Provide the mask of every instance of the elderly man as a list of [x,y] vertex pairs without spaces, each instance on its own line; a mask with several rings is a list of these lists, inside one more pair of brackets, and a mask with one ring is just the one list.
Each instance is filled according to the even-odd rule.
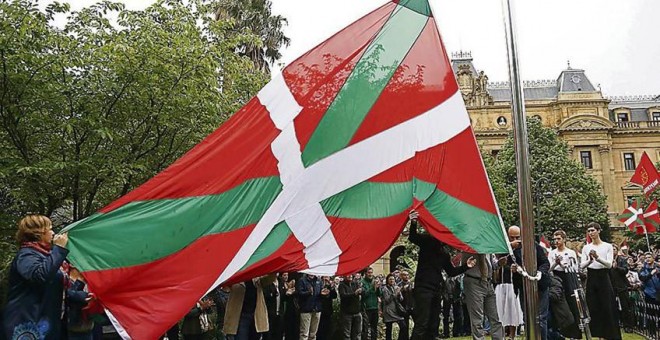
[[[537,270],[543,275],[538,283],[539,303],[539,315],[540,331],[542,340],[546,340],[548,332],[549,295],[550,279],[549,274],[550,264],[543,248],[537,243],[535,243],[536,254]],[[510,266],[510,270],[514,273],[513,282],[517,289],[522,289],[523,276],[518,272],[518,268],[523,266],[521,230],[518,226],[511,226],[508,230],[508,237],[514,253],[514,259],[509,261],[507,265]],[[528,294],[522,294],[524,298]]]

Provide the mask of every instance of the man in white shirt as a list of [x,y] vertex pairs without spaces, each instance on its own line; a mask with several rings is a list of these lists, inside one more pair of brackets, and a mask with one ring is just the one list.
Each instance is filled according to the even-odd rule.
[[567,327],[561,329],[561,334],[565,337],[577,339],[581,339],[582,335],[579,326],[580,316],[575,293],[576,286],[579,279],[577,275],[578,259],[576,252],[568,248],[565,243],[567,238],[566,234],[563,230],[559,230],[553,233],[553,241],[556,247],[550,252],[549,259],[551,266],[551,270],[555,276],[561,278],[565,297],[574,319],[574,323]]

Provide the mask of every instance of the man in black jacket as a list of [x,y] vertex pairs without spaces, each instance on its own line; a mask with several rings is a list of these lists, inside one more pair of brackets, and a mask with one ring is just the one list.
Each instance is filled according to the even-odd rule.
[[443,269],[450,277],[459,275],[476,264],[476,260],[472,257],[463,265],[459,267],[453,267],[450,256],[444,248],[445,244],[428,234],[420,234],[418,231],[418,212],[412,211],[409,216],[411,224],[410,227],[409,240],[413,243],[419,246],[418,264],[415,276],[414,303],[415,309],[413,318],[414,320],[414,327],[411,340],[427,340],[432,338],[433,330],[430,329],[432,315],[436,317],[439,315],[440,299],[440,288],[444,280],[442,274]]
[[353,280],[353,275],[347,275],[339,285],[340,311],[343,334],[343,339],[348,340],[358,340],[361,333],[362,323],[360,299],[360,295],[362,291],[361,285]]

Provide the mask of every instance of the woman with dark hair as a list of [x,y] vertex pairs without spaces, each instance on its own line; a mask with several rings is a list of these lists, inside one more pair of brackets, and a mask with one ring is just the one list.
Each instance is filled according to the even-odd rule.
[[408,339],[408,329],[403,317],[404,308],[401,303],[403,299],[400,287],[396,285],[396,281],[393,274],[388,274],[386,278],[386,284],[380,287],[381,305],[382,316],[386,327],[385,335],[387,340],[392,340],[392,327],[394,323],[397,323],[399,327],[399,340],[403,340]]
[[598,223],[593,222],[587,225],[587,232],[592,241],[591,243],[585,245],[582,251],[582,258],[581,269],[588,268],[586,290],[586,298],[591,318],[590,327],[592,336],[607,339],[622,339],[617,316],[616,299],[609,275],[614,258],[612,245],[600,239],[601,227]]
[[2,325],[4,337],[8,339],[58,339],[62,338],[61,329],[61,319],[65,277],[60,268],[66,257],[68,250],[64,248],[68,240],[67,234],[58,235],[54,236],[50,219],[41,215],[28,215],[19,222],[16,238],[20,248],[10,267],[9,276],[9,288],[7,302],[4,312]]

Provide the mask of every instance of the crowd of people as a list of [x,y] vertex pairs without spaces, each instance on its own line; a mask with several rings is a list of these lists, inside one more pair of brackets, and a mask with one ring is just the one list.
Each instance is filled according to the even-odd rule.
[[[332,277],[298,273],[271,274],[228,286],[218,287],[197,302],[180,322],[163,335],[163,339],[185,339],[290,340],[326,339],[369,340],[384,339],[415,340],[470,336],[474,339],[484,339],[488,334],[494,339],[513,338],[522,331],[525,321],[524,280],[537,280],[539,331],[542,339],[581,338],[586,325],[594,338],[621,339],[620,324],[627,331],[640,326],[657,331],[657,321],[638,320],[632,306],[639,300],[656,307],[644,312],[660,317],[660,262],[656,262],[657,253],[628,252],[628,248],[606,243],[600,239],[601,227],[595,223],[588,224],[587,231],[591,240],[578,251],[568,248],[566,233],[560,230],[553,233],[553,249],[536,244],[536,257],[539,276],[528,275],[523,266],[520,228],[513,226],[508,229],[508,238],[513,250],[512,254],[474,254],[456,252],[418,227],[417,213],[411,212],[410,219],[409,240],[420,248],[415,274],[403,267],[385,275],[375,275],[372,268],[347,275]],[[109,324],[93,293],[88,290],[83,276],[67,262],[67,234],[54,235],[50,221],[46,216],[30,215],[19,222],[16,237],[20,247],[9,271],[9,293],[2,320],[2,337],[9,339],[101,339],[103,326]]]

